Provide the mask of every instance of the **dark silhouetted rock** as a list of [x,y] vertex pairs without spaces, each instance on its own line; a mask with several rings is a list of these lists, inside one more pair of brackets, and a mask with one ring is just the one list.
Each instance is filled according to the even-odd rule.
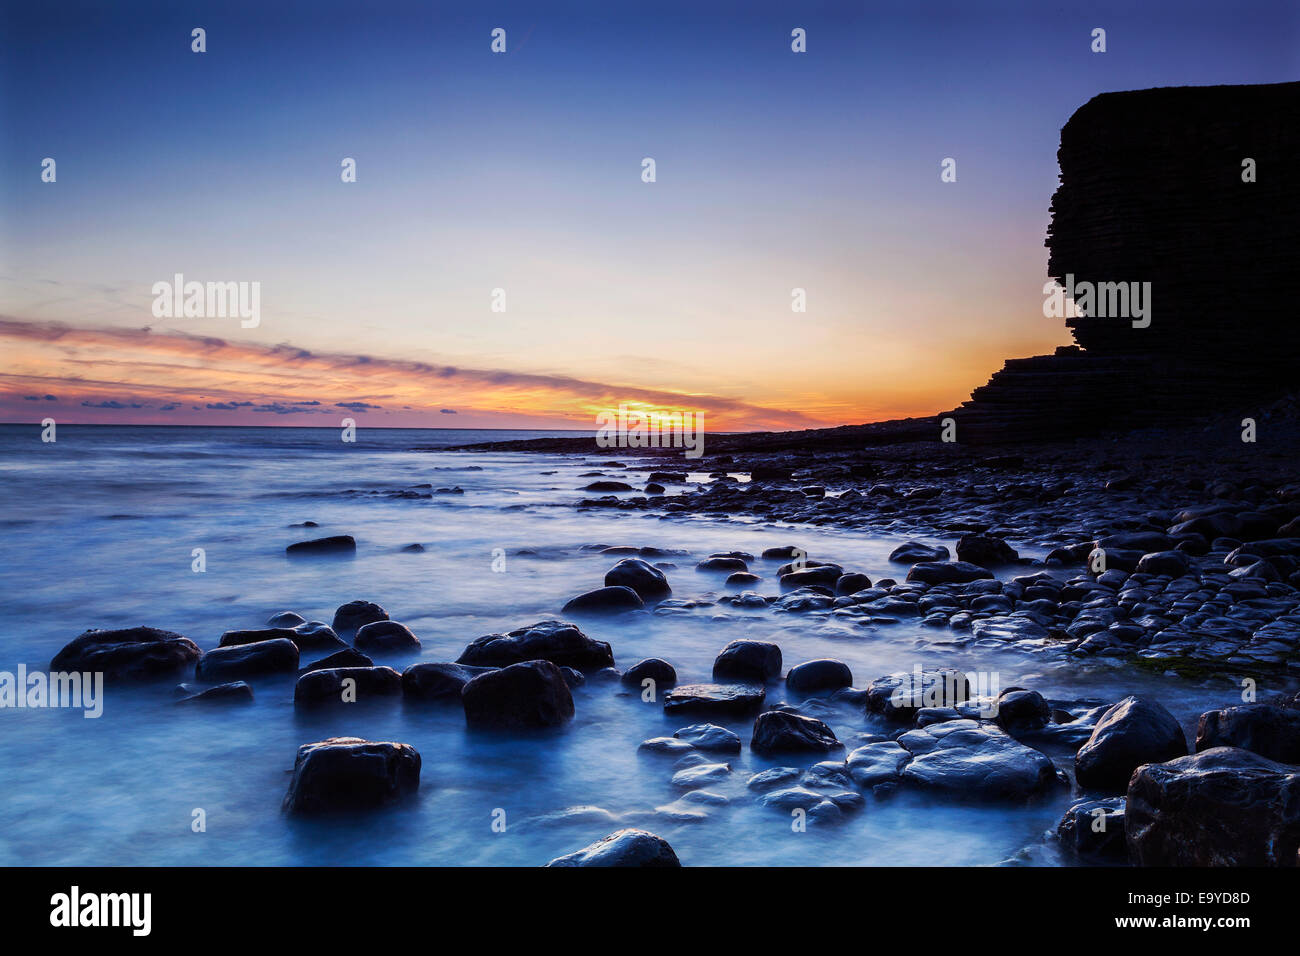
[[433,701],[452,700],[458,703],[465,685],[476,676],[494,669],[446,662],[421,662],[409,666],[402,672],[402,691],[405,698],[412,700]]
[[739,753],[741,749],[741,739],[737,734],[723,727],[709,723],[689,725],[674,732],[673,736],[688,743],[698,750],[710,753]]
[[705,683],[675,686],[664,698],[665,713],[699,714],[703,716],[742,716],[752,713],[760,708],[765,698],[765,689],[761,684],[743,683]]
[[502,667],[528,660],[546,660],[557,665],[570,667],[586,672],[614,666],[614,658],[609,644],[589,638],[575,624],[555,621],[545,621],[503,634],[490,634],[476,639],[469,644],[455,663],[492,667]]
[[950,557],[950,553],[947,547],[941,546],[930,546],[920,542],[908,541],[894,549],[889,556],[889,561],[908,564],[946,562]]
[[848,666],[840,661],[832,659],[820,659],[802,663],[791,668],[786,677],[787,689],[800,694],[810,694],[826,690],[835,690],[852,685],[852,673]]
[[780,677],[782,666],[782,655],[779,647],[771,643],[747,640],[737,640],[730,643],[721,651],[715,660],[712,673],[715,680],[735,680],[760,683]]
[[1242,749],[1221,747],[1161,763],[1144,764],[1133,776],[1127,792],[1126,833],[1131,861],[1141,866],[1295,866],[1300,845],[1300,772],[1293,766],[1282,764]]
[[329,704],[358,703],[380,697],[396,696],[402,692],[401,677],[393,668],[378,666],[313,670],[300,676],[295,686],[294,701],[296,706],[309,707]]
[[971,533],[959,537],[956,546],[956,554],[959,562],[965,562],[986,568],[991,568],[1016,562],[1018,558],[1017,552],[1001,538],[985,534]]
[[622,676],[621,680],[623,684],[639,688],[644,680],[648,679],[653,680],[657,688],[664,688],[673,686],[677,680],[676,672],[672,665],[666,661],[656,658],[649,658],[641,661],[629,668]]
[[868,712],[878,714],[896,723],[912,723],[918,711],[925,708],[957,707],[970,699],[969,681],[965,673],[955,669],[943,668],[929,671],[900,672],[876,679],[867,687],[866,708]]
[[1070,857],[1086,862],[1121,864],[1127,861],[1128,856],[1125,832],[1125,797],[1113,797],[1076,802],[1066,811],[1058,825],[1057,832],[1062,848]]
[[140,626],[120,629],[96,629],[86,631],[63,647],[50,662],[50,672],[102,672],[107,680],[138,680],[170,675],[193,664],[199,659],[201,652],[194,642],[177,633],[151,627]]
[[308,665],[300,669],[300,674],[316,670],[350,667],[367,667],[374,666],[374,662],[366,655],[351,647],[344,647],[338,651]]
[[181,698],[177,703],[247,703],[253,701],[253,691],[250,685],[243,681],[234,681],[213,686]]
[[383,608],[371,602],[362,600],[355,600],[342,605],[337,609],[333,619],[332,626],[335,631],[340,634],[347,633],[351,634],[364,625],[374,622],[388,620],[389,616]]
[[838,749],[842,746],[829,726],[820,720],[784,711],[770,711],[759,715],[754,726],[750,747],[753,752],[763,755],[788,752],[800,752],[819,753]]
[[1195,750],[1199,752],[1225,746],[1242,748],[1281,763],[1300,764],[1300,709],[1295,702],[1296,698],[1290,698],[1288,707],[1276,702],[1262,702],[1236,706],[1204,713],[1199,718],[1195,741]]
[[680,862],[670,845],[662,839],[644,830],[628,828],[620,830],[578,851],[555,859],[548,863],[547,867],[680,867]]
[[571,599],[562,608],[563,613],[601,614],[608,613],[619,613],[644,609],[644,604],[637,592],[626,586],[609,586],[586,592]]
[[1135,769],[1142,764],[1163,762],[1186,755],[1188,750],[1185,736],[1176,718],[1161,704],[1130,696],[1113,705],[1100,719],[1088,741],[1076,754],[1075,763],[1076,778],[1081,788],[1116,793],[1124,792]]
[[663,572],[641,558],[626,558],[621,560],[605,574],[604,584],[608,587],[626,587],[631,589],[644,601],[652,602],[662,600],[671,595],[671,588]]
[[985,568],[968,562],[954,561],[952,562],[920,562],[913,565],[909,571],[906,580],[910,582],[919,582],[932,585],[937,584],[964,583],[976,580],[993,578],[992,572]]
[[420,641],[405,625],[395,621],[386,620],[369,623],[359,627],[355,634],[354,645],[358,648],[378,651],[415,649],[421,646]]
[[196,677],[200,680],[221,682],[274,673],[297,671],[299,661],[298,647],[287,637],[250,644],[235,645],[213,649],[203,654],[196,664]]
[[928,725],[901,735],[896,741],[913,756],[900,771],[903,783],[925,789],[943,792],[955,798],[988,800],[1023,799],[1040,793],[1061,783],[1051,760],[1041,752],[1020,743],[992,724],[966,719],[956,719]]
[[559,667],[547,660],[529,660],[477,675],[462,690],[462,701],[468,725],[475,728],[517,729],[555,727],[572,719],[575,711],[570,690]]
[[335,535],[291,544],[285,548],[288,555],[299,556],[319,554],[350,554],[356,552],[356,541],[351,535]]
[[407,743],[373,742],[353,737],[336,737],[303,746],[298,750],[291,782],[282,806],[284,810],[294,813],[311,813],[374,808],[415,793],[418,789],[421,764],[420,754]]

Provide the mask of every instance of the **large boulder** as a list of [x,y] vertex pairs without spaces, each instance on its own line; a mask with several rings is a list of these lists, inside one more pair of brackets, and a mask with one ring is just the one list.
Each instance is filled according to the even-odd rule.
[[1060,783],[1051,760],[1044,754],[1020,743],[992,724],[969,719],[955,719],[932,724],[903,734],[896,741],[913,756],[901,770],[902,782],[925,789],[943,792],[952,797],[996,800],[1029,798]]
[[300,676],[295,686],[294,699],[295,706],[308,707],[339,703],[361,702],[378,697],[393,696],[401,693],[401,675],[390,667],[372,666],[312,670]]
[[763,755],[788,752],[824,753],[843,747],[829,726],[820,720],[784,711],[770,711],[759,715],[755,723],[750,747],[753,752]]
[[637,688],[642,687],[642,682],[648,679],[653,681],[656,688],[662,687],[667,688],[676,684],[677,678],[675,668],[668,662],[658,658],[649,658],[641,661],[629,668],[621,677],[621,682],[625,685]]
[[379,621],[389,620],[389,614],[380,606],[372,602],[361,600],[354,600],[337,608],[332,622],[333,629],[340,634],[346,633],[353,634],[363,625]]
[[1195,750],[1199,752],[1222,746],[1237,747],[1251,751],[1272,760],[1293,764],[1300,764],[1300,707],[1295,706],[1297,699],[1291,698],[1281,702],[1262,702],[1231,707],[1204,713],[1199,718],[1195,740]]
[[366,655],[352,647],[345,647],[300,669],[300,674],[316,670],[350,667],[367,667],[374,666],[374,661]]
[[406,699],[427,701],[444,700],[460,701],[464,686],[476,677],[495,668],[478,667],[446,662],[420,662],[409,666],[401,673],[402,694]]
[[117,629],[94,629],[86,631],[63,647],[50,662],[50,672],[102,672],[107,680],[136,680],[173,675],[179,670],[193,665],[200,657],[201,651],[194,642],[177,633],[147,626]]
[[868,712],[880,715],[895,723],[913,723],[918,711],[924,708],[952,708],[966,703],[970,697],[970,686],[967,674],[949,667],[926,671],[900,672],[876,679],[868,687],[866,693],[866,708]]
[[836,690],[852,685],[852,673],[848,666],[840,661],[832,659],[819,659],[802,663],[791,668],[786,677],[786,688],[793,692],[806,695],[821,691]]
[[555,621],[545,621],[503,634],[490,634],[476,639],[468,645],[456,662],[475,666],[502,667],[529,660],[545,660],[557,665],[569,667],[585,672],[614,666],[614,659],[610,644],[588,638],[575,624]]
[[402,650],[409,650],[421,647],[419,640],[408,627],[396,621],[384,620],[368,623],[358,628],[354,638],[354,646],[375,651]]
[[624,558],[606,573],[604,582],[607,587],[626,587],[631,589],[644,601],[654,602],[669,597],[671,593],[671,588],[663,572],[646,561],[639,558]]
[[1125,831],[1125,797],[1110,797],[1101,799],[1085,800],[1074,804],[1066,811],[1058,825],[1057,832],[1062,848],[1068,856],[1086,862],[1107,863],[1122,863],[1128,859]]
[[574,716],[574,705],[570,690],[559,667],[547,660],[530,660],[480,674],[465,685],[462,692],[462,702],[467,722],[471,727],[509,729],[554,727],[566,722]]
[[960,561],[948,562],[921,562],[914,564],[908,573],[906,580],[910,582],[918,582],[932,585],[954,583],[967,583],[974,580],[994,578],[992,572],[985,568],[972,563]]
[[712,672],[715,680],[735,680],[760,683],[779,678],[782,667],[782,655],[779,646],[772,643],[746,640],[735,640],[724,647],[715,660]]
[[617,613],[644,609],[644,604],[637,592],[626,586],[608,586],[583,593],[569,600],[562,608],[564,614],[582,613],[588,614]]
[[1165,762],[1145,764],[1133,775],[1127,791],[1126,834],[1132,863],[1145,866],[1295,866],[1300,848],[1300,770],[1238,748],[1220,747]]
[[1186,755],[1188,751],[1185,735],[1176,718],[1161,704],[1130,696],[1113,705],[1098,722],[1089,739],[1078,751],[1075,758],[1075,774],[1080,788],[1113,793],[1124,793],[1135,768],[1143,764],[1163,762]]
[[556,858],[546,865],[550,867],[680,867],[680,862],[669,844],[654,834],[639,829],[627,828],[618,831],[578,851]]
[[942,546],[931,546],[915,541],[908,541],[894,549],[889,556],[888,561],[908,564],[946,562],[950,556],[949,548]]
[[960,537],[956,544],[956,554],[959,562],[968,562],[981,567],[990,568],[1013,563],[1018,560],[1018,553],[1001,538],[987,534],[971,533]]
[[224,682],[265,674],[296,671],[299,664],[299,650],[294,642],[286,638],[282,638],[247,644],[219,647],[204,653],[197,663],[195,672],[198,680]]
[[293,556],[301,556],[319,554],[354,554],[356,550],[356,541],[351,535],[334,535],[290,544],[285,549],[287,554]]
[[373,742],[354,737],[336,737],[303,746],[298,750],[291,782],[283,802],[283,810],[295,813],[311,813],[376,807],[414,793],[418,789],[421,764],[420,754],[407,743]]

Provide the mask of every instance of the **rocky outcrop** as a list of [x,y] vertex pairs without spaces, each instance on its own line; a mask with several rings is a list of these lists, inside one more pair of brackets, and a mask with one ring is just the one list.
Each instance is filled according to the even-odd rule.
[[480,674],[465,685],[462,691],[462,702],[468,725],[477,728],[518,729],[551,727],[563,724],[574,717],[574,705],[570,690],[559,667],[545,660],[530,660]]
[[50,672],[102,672],[108,680],[138,680],[173,674],[180,669],[194,664],[200,657],[200,650],[194,642],[176,633],[156,628],[140,626],[128,628],[86,631],[65,646],[50,662]]

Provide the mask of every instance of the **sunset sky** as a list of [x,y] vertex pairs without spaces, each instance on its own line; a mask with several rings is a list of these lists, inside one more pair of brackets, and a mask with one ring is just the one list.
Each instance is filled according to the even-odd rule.
[[[1291,2],[1094,4],[1084,16],[1059,3],[333,3],[48,2],[3,4],[0,54],[0,420],[123,423],[331,425],[347,415],[371,426],[593,428],[596,412],[622,403],[702,411],[709,429],[803,428],[932,413],[958,405],[1008,357],[1041,353],[1070,341],[1062,322],[1042,317],[1046,229],[1060,126],[1097,92],[1169,85],[1278,82],[1300,78],[1300,5]],[[261,325],[243,329],[238,318],[154,318],[152,285],[179,272],[188,280],[260,282]],[[1107,29],[1107,53],[1089,51],[1092,28]],[[790,52],[792,28],[806,29],[808,53]],[[342,158],[356,158],[357,183],[340,182]],[[191,28],[206,29],[207,53],[191,53]],[[507,30],[507,53],[490,52],[492,28]],[[939,181],[944,157],[957,159],[957,183]],[[792,288],[807,289],[807,313],[791,312]],[[641,182],[643,156],[655,158],[657,182]],[[57,182],[41,182],[43,158],[57,160]],[[490,311],[493,288],[506,290],[506,312]]]

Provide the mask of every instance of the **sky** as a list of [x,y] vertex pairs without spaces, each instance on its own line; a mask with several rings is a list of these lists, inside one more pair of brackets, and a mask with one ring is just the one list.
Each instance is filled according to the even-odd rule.
[[[1042,316],[1046,234],[1061,125],[1094,94],[1118,89],[1300,80],[1300,5],[1293,2],[1067,4],[1048,2],[675,3],[186,2],[0,3],[0,421],[329,426],[350,415],[361,425],[484,428],[593,428],[598,412],[619,406],[702,412],[706,429],[798,429],[928,414],[956,407],[1009,357],[1040,354],[1071,341],[1062,321]],[[233,315],[155,315],[156,282],[257,282],[260,310],[255,328]],[[956,159],[956,182],[940,181],[943,159]],[[806,30],[806,53],[791,51],[793,29]],[[206,30],[206,52],[191,50],[193,28]],[[1096,27],[1106,30],[1106,53],[1091,52]],[[505,29],[506,52],[491,51],[493,29]],[[356,182],[342,182],[343,159],[356,160]],[[806,312],[792,312],[792,289],[804,289]],[[655,182],[643,182],[644,158],[655,160]],[[44,159],[55,160],[55,182],[42,181]]]

